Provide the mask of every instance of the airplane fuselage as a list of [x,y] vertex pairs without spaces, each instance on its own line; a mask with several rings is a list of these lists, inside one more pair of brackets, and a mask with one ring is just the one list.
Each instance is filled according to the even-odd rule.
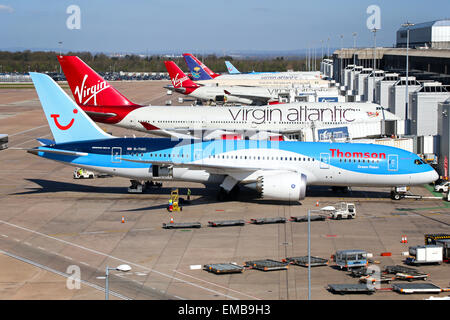
[[[169,179],[206,183],[221,183],[226,173],[219,168],[228,169],[232,167],[243,170],[249,169],[249,174],[242,177],[240,181],[244,184],[256,181],[258,177],[273,170],[294,172],[307,176],[307,185],[360,186],[373,186],[382,187],[405,186],[428,183],[437,179],[437,174],[433,168],[426,164],[415,154],[398,148],[368,144],[297,142],[257,140],[222,140],[195,142],[195,140],[180,140],[144,138],[116,138],[103,140],[59,144],[59,145],[39,147],[38,150],[47,149],[67,150],[79,152],[86,155],[77,157],[50,153],[38,152],[39,156],[52,160],[64,162],[71,165],[139,180],[160,179]],[[185,168],[192,164],[196,165],[196,169]]]
[[299,133],[303,129],[314,127],[329,127],[350,125],[356,123],[368,123],[381,122],[383,115],[381,111],[377,110],[377,105],[368,103],[322,103],[305,103],[283,104],[256,107],[246,106],[222,106],[218,107],[186,106],[175,106],[171,107],[153,106],[134,108],[126,111],[120,116],[113,117],[95,116],[94,111],[116,114],[121,108],[100,107],[94,106],[87,107],[81,106],[95,121],[113,124],[122,127],[145,132],[151,132],[156,134],[163,133],[167,130],[175,130],[188,132],[221,130],[226,131],[256,131],[273,132],[281,134],[290,133]]

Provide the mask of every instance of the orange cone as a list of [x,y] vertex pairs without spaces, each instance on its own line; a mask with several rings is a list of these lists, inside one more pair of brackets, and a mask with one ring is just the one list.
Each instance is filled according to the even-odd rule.
[[122,218],[121,223],[125,223],[125,220],[123,215]]
[[316,205],[318,208],[319,205],[319,201],[316,201]]
[[174,221],[173,217],[170,217],[170,223],[174,223]]

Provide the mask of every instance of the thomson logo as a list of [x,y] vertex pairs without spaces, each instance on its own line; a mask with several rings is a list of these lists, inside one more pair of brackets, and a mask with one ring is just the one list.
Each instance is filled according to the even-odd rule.
[[366,158],[379,159],[386,159],[386,155],[385,153],[381,153],[373,152],[375,153],[365,152],[366,153],[358,152],[345,152],[341,151],[338,149],[330,149],[332,158],[333,157],[342,158],[363,158],[368,159]]
[[86,87],[85,84],[88,77],[87,73],[83,79],[81,86],[82,87],[76,86],[74,93],[77,98],[79,103],[85,105],[92,99],[93,99],[93,104],[97,106],[97,99],[96,101],[97,94],[104,90],[111,87],[109,85],[106,81],[100,81],[99,79],[97,84],[90,87]]

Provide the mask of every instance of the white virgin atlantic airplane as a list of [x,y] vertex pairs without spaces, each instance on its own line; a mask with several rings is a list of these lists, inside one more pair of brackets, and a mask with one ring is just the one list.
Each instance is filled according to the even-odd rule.
[[[381,122],[383,116],[387,119],[396,119],[394,115],[377,109],[378,105],[370,103],[332,103],[324,102],[316,103],[306,102],[287,104],[280,104],[255,107],[251,106],[224,106],[220,107],[198,106],[141,106],[130,101],[81,60],[75,56],[57,56],[76,102],[94,121],[168,137],[213,139],[236,134],[238,132],[237,138],[264,139],[275,137],[279,139],[286,135],[301,134],[303,130],[314,128],[340,128],[355,124],[363,124]],[[359,138],[358,135],[351,138]]]

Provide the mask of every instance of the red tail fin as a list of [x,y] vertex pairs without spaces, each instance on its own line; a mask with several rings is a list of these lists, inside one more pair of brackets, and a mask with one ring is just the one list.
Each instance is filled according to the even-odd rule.
[[80,59],[76,56],[58,56],[58,59],[70,87],[73,95],[77,104],[81,106],[135,106],[135,104],[129,100],[113,87],[98,74]]
[[173,61],[164,61],[164,63],[171,79],[173,85],[175,89],[185,88],[183,89],[185,89],[184,93],[188,94],[190,93],[199,87],[199,85],[192,81]]

